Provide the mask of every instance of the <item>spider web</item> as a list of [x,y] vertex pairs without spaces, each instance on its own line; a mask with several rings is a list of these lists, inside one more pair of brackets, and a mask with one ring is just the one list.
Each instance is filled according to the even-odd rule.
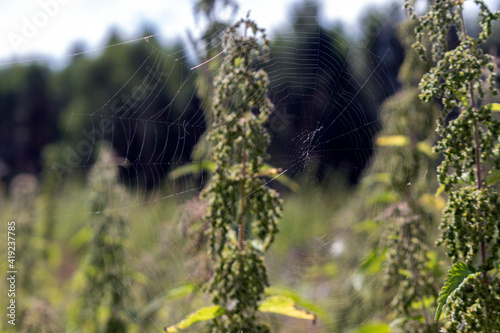
[[[379,235],[373,234],[358,246],[345,243],[353,231],[340,220],[338,205],[330,205],[324,200],[319,205],[318,212],[311,212],[311,220],[299,220],[286,211],[293,205],[293,193],[279,182],[279,177],[287,176],[298,182],[306,195],[299,200],[321,200],[325,192],[319,188],[319,181],[341,189],[357,181],[373,153],[373,137],[380,128],[378,110],[380,90],[386,95],[397,89],[391,85],[391,55],[388,48],[383,45],[375,52],[362,43],[366,37],[377,37],[381,30],[370,27],[354,36],[354,42],[343,40],[343,29],[308,25],[307,17],[295,17],[306,21],[280,32],[269,61],[259,65],[268,72],[271,82],[270,97],[276,106],[267,127],[272,139],[269,164],[280,168],[279,176],[268,178],[267,184],[281,190],[285,203],[285,214],[275,246],[266,258],[271,284],[295,290],[300,297],[336,315],[334,322],[319,322],[317,326],[275,316],[266,317],[269,323],[279,323],[283,332],[303,331],[314,332],[350,331],[363,322],[369,321],[385,310],[372,306],[362,296],[362,290],[379,289],[381,285],[377,274],[368,277],[357,274],[357,269],[366,261],[366,244],[372,244]],[[82,122],[90,125],[90,131],[78,134],[82,139],[72,148],[61,145],[52,170],[63,178],[77,170],[83,171],[88,180],[93,165],[97,143],[104,139],[118,147],[114,165],[120,167],[122,181],[130,190],[129,197],[105,211],[120,211],[126,218],[133,269],[147,277],[147,282],[139,286],[131,280],[132,293],[146,303],[174,288],[188,284],[196,273],[189,264],[185,249],[191,241],[182,223],[201,216],[204,207],[194,200],[210,179],[205,171],[169,180],[169,172],[190,162],[192,145],[202,138],[207,126],[203,105],[211,105],[210,93],[201,98],[190,87],[202,90],[199,73],[212,80],[223,55],[217,56],[201,67],[196,54],[205,53],[205,49],[183,49],[168,54],[152,42],[159,36],[151,36],[104,48],[117,51],[145,42],[149,47],[149,53],[142,55],[142,64],[121,83],[121,88],[105,95],[105,102],[93,108],[71,113],[67,123],[67,136],[71,136],[72,124]],[[174,323],[197,308],[188,301],[173,300],[163,306],[150,325],[159,329]],[[311,225],[309,235],[294,235],[294,223],[305,225],[314,223],[314,219],[320,219],[318,228]],[[343,270],[342,274],[331,273],[331,280],[313,275],[317,267]],[[71,218],[89,221],[102,210],[87,214],[77,213]],[[381,212],[351,211],[355,218],[370,215],[375,217]],[[169,88],[170,101],[161,100],[161,92]],[[361,59],[363,53],[368,53],[372,64]],[[69,216],[57,215],[55,219],[62,222]],[[314,49],[300,49],[312,44],[319,45]],[[201,230],[207,226],[205,221],[197,227]],[[346,53],[346,58],[334,56]],[[311,275],[318,278],[307,280]],[[374,112],[370,115],[367,106]],[[340,277],[349,277],[344,282]]]

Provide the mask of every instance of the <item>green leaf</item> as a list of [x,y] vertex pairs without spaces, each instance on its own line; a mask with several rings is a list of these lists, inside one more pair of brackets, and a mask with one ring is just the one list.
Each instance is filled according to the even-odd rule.
[[380,182],[382,183],[389,184],[391,183],[391,174],[389,173],[385,173],[379,172],[381,173],[376,173],[365,176],[362,181],[365,185],[369,185]]
[[209,161],[199,161],[201,162],[196,162],[184,165],[177,168],[173,170],[169,173],[168,178],[174,180],[187,175],[200,173],[203,171],[212,172],[215,168],[215,162]]
[[367,256],[366,255],[361,264],[361,268],[364,273],[369,274],[376,274],[380,273],[383,269],[387,258],[387,248],[383,247],[382,251],[378,250],[371,250]]
[[491,169],[488,175],[487,180],[487,185],[491,185],[499,181],[500,181],[500,170],[495,169]]
[[492,103],[487,105],[486,106],[486,107],[490,107],[492,111],[500,112],[500,103]]
[[[204,171],[209,172],[213,172],[216,166],[215,162],[209,161],[201,161],[188,164],[186,164],[171,171],[168,176],[169,179],[174,180],[187,175],[194,174],[198,174]],[[283,171],[268,164],[264,164],[262,168],[258,172],[257,176],[264,176],[272,178],[279,182],[291,190],[296,192],[300,189],[300,185],[284,174],[279,174]]]
[[301,319],[307,319],[312,320],[314,325],[316,321],[316,317],[315,315],[304,310],[297,309],[295,301],[292,298],[284,296],[271,296],[260,303],[259,307],[259,311],[263,312],[274,313],[284,315],[290,317]]
[[396,202],[399,198],[398,194],[392,191],[387,190],[389,191],[385,191],[378,193],[377,193],[369,197],[368,202],[371,205],[386,203],[392,203]]
[[423,308],[430,308],[434,304],[436,300],[435,297],[429,296],[427,297],[422,298],[424,299],[420,299],[417,301],[412,302],[410,306],[411,306],[412,309],[419,310]]
[[412,272],[408,270],[401,268],[399,269],[398,270],[398,274],[399,274],[408,278],[412,278],[413,276]]
[[393,135],[391,136],[387,136],[377,137],[376,141],[376,145],[381,146],[403,147],[407,145],[409,141],[408,137],[403,135]]
[[198,287],[194,284],[186,284],[175,288],[168,291],[164,294],[158,297],[153,300],[139,313],[139,318],[143,319],[154,313],[164,306],[167,301],[182,299],[188,297],[192,293],[198,290]]
[[272,166],[268,164],[264,164],[262,168],[259,171],[258,176],[266,176],[274,179],[290,189],[291,190],[295,192],[299,191],[300,187],[300,185],[284,174],[285,173],[279,174],[283,171],[279,169]]
[[429,143],[425,141],[422,141],[417,143],[417,150],[431,158],[435,158],[436,156],[436,155],[433,151],[432,147]]
[[330,320],[329,314],[320,307],[313,303],[301,297],[295,290],[287,288],[279,287],[267,287],[265,293],[266,295],[271,296],[282,296],[287,297],[293,300],[296,304],[310,312],[315,313],[318,317],[324,321]]
[[76,250],[80,250],[85,245],[89,242],[93,235],[93,229],[89,227],[84,227],[78,231],[69,241],[69,244],[72,249]]
[[475,268],[469,265],[459,262],[453,265],[448,272],[447,279],[446,277],[445,283],[439,295],[437,309],[436,308],[435,320],[438,321],[441,315],[443,308],[447,301],[447,300],[451,293],[459,287],[465,278],[467,278],[470,274],[474,274],[476,272]]
[[355,330],[354,333],[389,333],[392,331],[390,326],[388,325],[390,324],[375,321],[371,321],[364,324]]
[[444,190],[445,189],[445,185],[443,184],[441,184],[437,190],[435,196],[439,196]]
[[211,320],[225,314],[226,310],[220,306],[216,305],[214,306],[206,307],[202,308],[195,312],[188,315],[185,319],[174,325],[165,328],[165,332],[177,332],[190,326],[196,323],[203,321]]

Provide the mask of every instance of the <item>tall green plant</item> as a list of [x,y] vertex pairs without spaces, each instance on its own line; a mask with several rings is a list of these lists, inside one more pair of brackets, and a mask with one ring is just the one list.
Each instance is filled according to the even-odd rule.
[[[491,12],[482,0],[473,0],[480,10],[480,25],[482,29],[477,39],[468,35],[463,13],[463,0],[436,0],[425,14],[418,17],[410,1],[405,4],[411,17],[418,20],[415,48],[424,59],[426,55],[426,49],[423,43],[424,36],[429,36],[434,67],[424,74],[420,83],[421,99],[429,103],[434,98],[439,98],[444,106],[438,124],[437,131],[441,138],[435,149],[443,154],[443,160],[438,169],[438,178],[443,190],[448,196],[448,201],[441,224],[442,236],[437,243],[446,246],[448,255],[453,263],[439,297],[436,318],[440,318],[442,309],[446,306],[446,316],[443,332],[496,332],[500,330],[500,280],[494,270],[499,258],[500,246],[500,203],[495,176],[500,168],[500,123],[493,114],[496,104],[483,105],[486,93],[497,94],[494,84],[494,67],[491,56],[484,54],[480,46],[491,34],[492,21],[498,18],[498,13]],[[448,45],[448,37],[451,30],[456,29],[458,45]],[[452,117],[454,111],[459,116]]]
[[[267,59],[269,43],[264,30],[257,27],[256,23],[248,19],[237,22],[227,30],[224,40],[225,55],[215,84],[216,88],[213,104],[214,120],[213,128],[209,135],[209,139],[212,146],[212,157],[216,164],[211,182],[202,194],[208,201],[206,220],[210,221],[209,238],[209,250],[215,262],[214,274],[207,286],[207,291],[211,293],[213,303],[222,307],[227,311],[225,316],[214,319],[212,325],[214,332],[262,331],[268,328],[256,322],[255,314],[265,288],[268,284],[266,269],[263,260],[263,254],[271,245],[278,230],[278,220],[281,216],[282,204],[277,192],[266,186],[263,179],[259,178],[259,174],[270,138],[264,127],[273,106],[267,95],[269,80],[265,70],[254,71],[253,66],[254,60]],[[239,28],[243,28],[243,37],[238,34]],[[253,34],[249,37],[248,30]]]
[[[435,185],[435,173],[427,171],[436,166],[435,158],[430,147],[435,138],[434,130],[428,126],[436,119],[436,105],[423,103],[419,100],[417,87],[419,78],[430,65],[426,63],[421,63],[416,52],[410,48],[406,53],[404,61],[399,73],[399,80],[403,88],[383,104],[382,111],[389,116],[384,123],[384,129],[382,133],[392,135],[376,139],[378,143],[385,141],[389,144],[396,139],[404,138],[402,147],[391,147],[390,151],[393,170],[391,180],[391,189],[398,194],[400,201],[390,206],[378,218],[385,223],[387,231],[381,241],[387,250],[387,260],[384,271],[385,287],[392,291],[395,286],[398,291],[398,296],[392,299],[391,304],[397,316],[392,325],[405,332],[437,332],[440,328],[432,319],[432,300],[437,300],[436,273],[431,256],[437,256],[428,245],[429,237],[425,230],[433,225],[432,207],[426,207],[429,185]],[[401,24],[399,31],[399,37],[402,43],[409,48],[414,38],[412,33],[415,23],[408,21]],[[384,159],[384,166],[387,170],[387,159]]]
[[113,151],[107,148],[105,144],[101,144],[98,159],[90,175],[91,198],[90,207],[93,217],[93,223],[94,233],[90,243],[90,254],[87,262],[85,262],[84,270],[87,283],[82,296],[83,304],[80,314],[83,328],[97,332],[127,332],[128,316],[125,300],[128,296],[128,288],[127,279],[132,274],[126,263],[125,245],[126,237],[125,233],[127,228],[125,219],[116,208],[126,199],[125,195],[126,191],[122,184],[118,183],[118,159]]

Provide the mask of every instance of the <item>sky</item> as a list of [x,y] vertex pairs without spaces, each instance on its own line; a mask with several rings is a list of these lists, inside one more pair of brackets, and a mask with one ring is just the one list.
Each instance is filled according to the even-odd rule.
[[[19,61],[63,59],[71,56],[70,50],[76,41],[83,41],[88,50],[100,49],[109,38],[110,28],[114,27],[123,33],[122,37],[126,40],[133,40],[146,22],[153,25],[159,32],[158,38],[165,40],[186,39],[188,29],[196,35],[196,31],[201,31],[202,25],[195,22],[192,0],[159,0],[137,1],[101,0],[25,0],[21,1],[2,1],[0,8],[2,15],[0,22],[0,65],[7,65]],[[292,5],[301,0],[240,0],[236,17],[242,17],[251,9],[251,18],[271,32],[285,24]],[[331,22],[341,20],[349,26],[353,24],[367,5],[382,5],[391,0],[320,0],[321,8],[321,18],[323,22]]]

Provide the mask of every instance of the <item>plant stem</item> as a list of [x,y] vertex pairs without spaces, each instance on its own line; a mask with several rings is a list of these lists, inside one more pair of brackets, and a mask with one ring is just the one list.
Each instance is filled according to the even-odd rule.
[[[480,162],[481,154],[481,143],[479,135],[479,127],[477,119],[474,119],[473,124],[473,131],[475,151],[476,177],[477,190],[481,192],[482,186],[482,177],[481,160]],[[483,237],[480,245],[481,253],[481,262],[484,268],[485,266],[487,257],[486,244],[484,232],[484,226],[485,222],[484,219],[481,223],[483,227]],[[476,109],[475,98],[474,93],[473,82],[469,82],[469,92],[472,110]],[[466,35],[466,28],[461,4],[459,7],[460,13],[461,24],[461,28],[463,35],[464,39]],[[483,272],[483,279],[486,284],[487,282],[487,272],[485,269]]]
[[245,196],[246,168],[246,157],[245,146],[243,143],[242,152],[242,169],[241,176],[242,174],[241,187],[240,207],[239,208],[240,214],[239,218],[238,237],[239,248],[243,251],[244,245],[245,223],[244,204]]

